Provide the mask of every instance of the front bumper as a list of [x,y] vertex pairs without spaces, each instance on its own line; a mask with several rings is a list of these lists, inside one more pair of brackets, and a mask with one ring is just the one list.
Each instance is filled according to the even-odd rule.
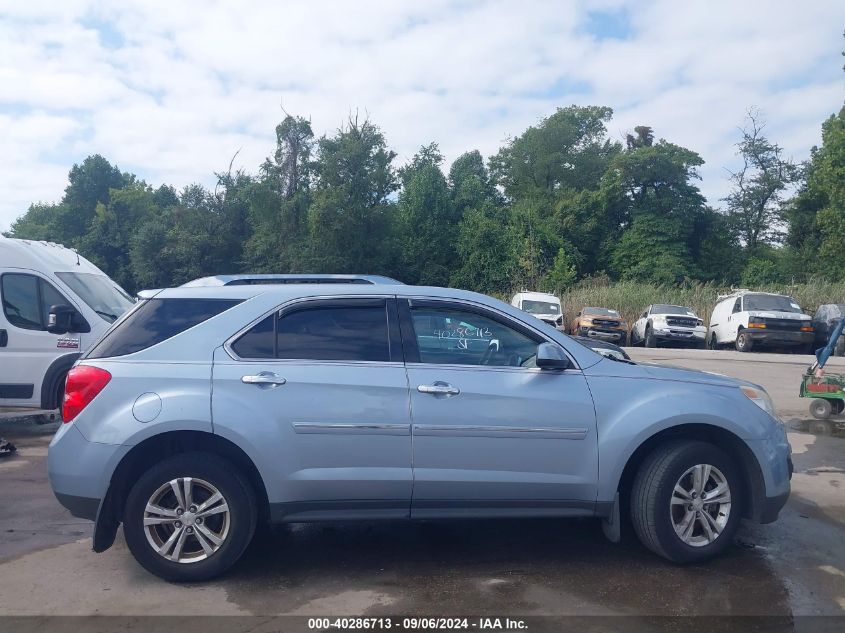
[[653,331],[654,335],[658,340],[692,344],[703,344],[706,337],[706,331],[703,329],[689,329],[670,326],[664,329],[658,329],[656,326]]
[[582,326],[579,329],[578,334],[585,337],[594,338],[604,341],[616,343],[624,343],[626,338],[627,332],[622,330],[616,330]]
[[812,332],[802,332],[766,329],[757,330],[749,328],[744,331],[755,343],[777,345],[806,345],[815,342],[815,334]]

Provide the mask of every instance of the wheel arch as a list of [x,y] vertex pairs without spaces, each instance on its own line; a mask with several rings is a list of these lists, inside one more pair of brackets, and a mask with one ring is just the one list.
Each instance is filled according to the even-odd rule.
[[758,521],[763,510],[761,500],[765,498],[765,482],[759,462],[751,449],[739,436],[724,428],[704,423],[689,423],[666,428],[652,435],[640,443],[627,460],[617,485],[621,501],[626,512],[629,508],[630,494],[634,479],[641,465],[647,456],[660,446],[668,442],[680,439],[700,440],[710,443],[726,452],[737,465],[742,475],[742,496],[746,503],[743,509],[743,517]]
[[59,388],[63,388],[64,381],[68,372],[81,355],[80,353],[71,353],[56,358],[49,366],[43,378],[40,395],[40,408],[46,410],[51,410],[60,407],[62,403],[58,401]]
[[260,522],[269,521],[269,503],[264,481],[251,458],[239,447],[231,441],[213,433],[201,431],[177,430],[167,432],[150,437],[136,445],[120,460],[112,475],[107,492],[99,509],[95,525],[93,548],[96,552],[105,551],[113,544],[117,529],[121,522],[126,498],[132,485],[148,467],[164,458],[182,453],[200,451],[216,454],[232,462],[246,477],[255,490]]

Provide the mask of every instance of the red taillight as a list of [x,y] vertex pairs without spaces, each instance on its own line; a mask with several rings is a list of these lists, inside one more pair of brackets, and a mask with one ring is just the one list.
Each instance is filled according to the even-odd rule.
[[71,368],[67,376],[62,411],[63,422],[70,422],[95,398],[111,379],[111,374],[107,371],[93,366],[82,365]]

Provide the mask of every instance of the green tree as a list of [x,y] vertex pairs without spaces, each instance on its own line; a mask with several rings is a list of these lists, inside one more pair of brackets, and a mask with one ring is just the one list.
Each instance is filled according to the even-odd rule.
[[698,169],[704,162],[696,152],[662,140],[651,145],[637,144],[616,156],[607,173],[605,185],[610,189],[612,203],[621,205],[615,216],[625,229],[611,256],[611,267],[622,278],[660,282],[679,281],[694,271],[693,252],[702,236],[694,230],[699,219],[705,212],[704,198],[693,181],[699,178]]
[[608,163],[620,150],[619,144],[610,141],[606,135],[606,123],[613,117],[611,108],[592,106],[586,107],[574,106],[560,108],[551,116],[544,119],[536,126],[529,127],[522,135],[513,139],[491,158],[490,166],[495,182],[502,187],[510,200],[537,198],[549,203],[549,211],[561,191],[597,188]]
[[842,256],[845,251],[845,105],[838,113],[828,118],[822,126],[822,146],[812,148],[810,160],[805,169],[806,177],[798,195],[788,209],[789,231],[786,242],[796,253],[795,261],[803,270],[820,273],[829,278],[845,279],[845,261]]
[[799,171],[795,164],[783,157],[783,148],[769,141],[763,134],[765,124],[756,110],[750,110],[747,116],[747,125],[742,131],[742,137],[737,146],[742,162],[741,168],[731,174],[732,190],[725,199],[732,224],[749,252],[753,254],[759,245],[782,242],[784,229],[783,194],[799,177]]
[[333,136],[323,136],[318,142],[318,156],[314,166],[316,178],[312,203],[308,214],[311,266],[320,272],[376,272],[386,270],[392,258],[386,246],[391,229],[393,205],[388,197],[398,188],[397,176],[392,164],[396,154],[387,148],[384,137],[377,126],[368,120],[361,121],[351,116],[346,125]]
[[573,285],[577,277],[576,269],[571,259],[564,248],[560,248],[554,260],[551,268],[547,273],[543,283],[544,287],[551,290],[558,295]]
[[260,170],[259,177],[249,193],[249,220],[251,233],[244,250],[244,265],[256,272],[296,272],[304,270],[308,245],[307,214],[311,203],[312,159],[314,147],[314,136],[309,122],[303,118],[288,115],[276,129],[276,148],[273,156],[267,159]]
[[453,237],[457,232],[458,219],[455,215],[446,180],[439,166],[443,159],[436,143],[421,148],[408,165],[399,171],[404,184],[400,194],[396,211],[396,229],[403,279],[410,283],[426,285],[448,285],[450,275],[457,265],[457,253]]

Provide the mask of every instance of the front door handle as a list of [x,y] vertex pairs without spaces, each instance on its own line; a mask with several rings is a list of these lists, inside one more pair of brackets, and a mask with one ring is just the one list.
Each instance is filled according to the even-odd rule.
[[430,385],[418,385],[417,391],[421,393],[436,395],[444,395],[451,396],[460,394],[460,389],[449,384],[439,381],[438,381]]
[[286,384],[286,379],[271,372],[263,371],[255,375],[246,375],[241,378],[241,381],[246,384],[251,384],[261,386],[277,387]]

